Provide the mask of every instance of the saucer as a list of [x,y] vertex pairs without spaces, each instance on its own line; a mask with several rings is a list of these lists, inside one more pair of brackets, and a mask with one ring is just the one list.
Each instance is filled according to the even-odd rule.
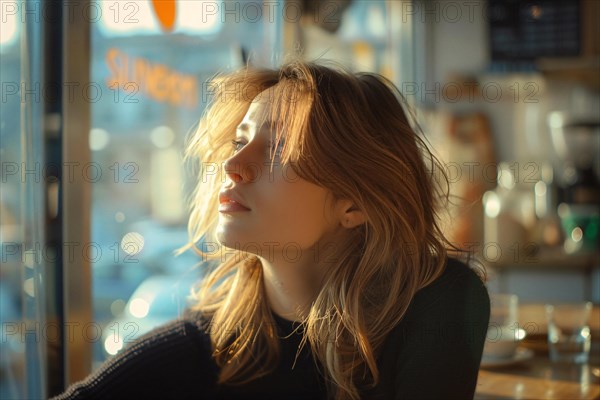
[[507,366],[522,362],[531,359],[535,353],[531,349],[523,348],[517,348],[515,353],[512,357],[508,358],[496,358],[483,356],[481,362],[481,367],[500,367]]

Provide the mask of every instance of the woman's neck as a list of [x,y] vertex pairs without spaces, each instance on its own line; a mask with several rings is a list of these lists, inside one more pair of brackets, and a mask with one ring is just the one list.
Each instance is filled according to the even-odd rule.
[[314,284],[313,270],[315,264],[309,265],[302,265],[297,262],[292,263],[288,262],[272,262],[265,260],[261,260],[263,269],[263,275],[265,291],[268,303],[274,313],[285,319],[293,321],[301,321],[307,314],[318,288]]
[[327,234],[311,247],[295,253],[292,260],[290,254],[278,253],[269,253],[269,258],[259,257],[262,264],[264,284],[267,300],[273,312],[283,318],[293,321],[302,321],[308,314],[312,304],[321,290],[326,272],[333,262],[339,258],[338,252],[344,239],[345,230],[341,229],[333,233]]

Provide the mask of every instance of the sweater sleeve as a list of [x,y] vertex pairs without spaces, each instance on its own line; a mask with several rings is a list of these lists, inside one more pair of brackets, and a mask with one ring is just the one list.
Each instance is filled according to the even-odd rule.
[[194,323],[184,320],[176,320],[144,335],[132,343],[119,353],[105,362],[100,368],[85,379],[70,386],[65,392],[50,400],[83,399],[145,398],[180,399],[184,398],[213,399],[216,379],[216,367],[210,358],[210,343],[208,335],[204,334]]
[[489,321],[490,307],[487,289],[473,271],[467,270],[445,286],[443,291],[435,291],[435,298],[428,298],[427,307],[414,307],[410,316],[394,334],[394,339],[397,343],[395,356],[394,391],[393,399],[472,399],[476,388],[478,373]]

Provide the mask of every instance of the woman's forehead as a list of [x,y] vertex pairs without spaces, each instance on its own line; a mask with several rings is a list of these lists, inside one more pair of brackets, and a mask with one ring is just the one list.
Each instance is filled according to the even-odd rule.
[[280,104],[276,101],[274,99],[273,87],[272,87],[261,92],[255,97],[253,99],[246,113],[238,126],[239,131],[241,126],[249,131],[251,130],[256,133],[264,131],[268,131],[273,135],[277,136],[284,133],[279,130],[287,119],[279,115],[274,115],[275,109],[280,110]]
[[271,127],[272,127],[270,108],[267,104],[260,102],[253,102],[242,120],[237,127],[236,131],[238,135],[248,135],[253,136],[265,133],[273,134]]
[[271,103],[264,99],[260,98],[256,98],[251,104],[243,120],[245,123],[249,123],[258,127],[263,124],[270,119],[271,109]]

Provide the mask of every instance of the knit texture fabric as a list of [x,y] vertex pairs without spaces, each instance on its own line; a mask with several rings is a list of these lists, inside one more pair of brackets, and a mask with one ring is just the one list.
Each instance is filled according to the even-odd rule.
[[[141,337],[104,363],[99,369],[82,381],[71,385],[64,393],[51,400],[78,399],[111,399],[142,398],[216,400],[261,399],[287,400],[296,399],[328,399],[322,374],[310,353],[310,346],[306,344],[296,359],[296,354],[303,333],[294,330],[300,325],[272,313],[279,331],[282,351],[278,367],[273,373],[240,386],[216,385],[218,368],[211,357],[211,345],[209,335],[203,329],[197,314],[185,313],[182,317],[152,331]],[[473,270],[465,264],[450,258],[444,272],[435,282],[417,292],[403,319],[390,333],[377,360],[381,379],[376,387],[363,393],[363,399],[472,399],[476,388],[477,378],[490,316],[490,302],[487,289]]]

